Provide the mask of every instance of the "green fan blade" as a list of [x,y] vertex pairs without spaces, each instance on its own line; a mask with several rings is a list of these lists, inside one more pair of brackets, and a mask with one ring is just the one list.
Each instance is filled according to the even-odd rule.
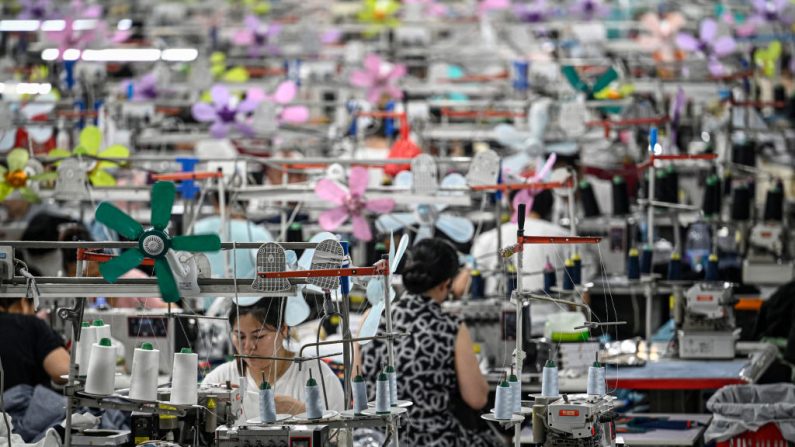
[[173,303],[179,301],[180,297],[177,284],[167,260],[163,258],[155,260],[155,272],[162,299],[166,302]]
[[618,78],[617,72],[611,66],[606,72],[599,77],[593,86],[591,93],[595,93],[600,91],[609,86],[612,82]]
[[562,73],[567,80],[576,90],[587,93],[589,89],[588,88],[587,84],[584,83],[577,72],[575,67],[571,66],[564,66],[560,69]]
[[174,250],[179,250],[193,252],[214,252],[220,250],[221,246],[220,238],[215,234],[200,234],[202,235],[182,236],[177,236],[172,238],[171,245]]
[[120,277],[127,272],[136,267],[144,260],[144,254],[137,249],[130,249],[125,251],[119,256],[101,264],[99,268],[101,274],[108,282],[113,283]]
[[151,193],[152,202],[151,205],[151,223],[153,227],[161,231],[165,229],[170,221],[172,208],[175,195],[175,186],[173,182],[158,182],[153,185]]
[[97,208],[95,214],[96,220],[119,233],[121,235],[129,240],[137,240],[143,231],[141,224],[136,221],[115,206],[107,202],[102,202]]

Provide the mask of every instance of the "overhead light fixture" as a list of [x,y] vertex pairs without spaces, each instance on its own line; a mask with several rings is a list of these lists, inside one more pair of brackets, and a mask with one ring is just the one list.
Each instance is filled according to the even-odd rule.
[[[63,31],[66,27],[66,21],[60,19],[56,20],[47,20],[43,21],[35,20],[23,20],[9,19],[7,20],[0,20],[0,32],[32,32],[40,30],[47,32]],[[97,24],[97,19],[77,19],[72,22],[72,29],[76,31],[82,31],[96,28]],[[130,20],[130,27],[132,23]]]
[[50,93],[52,91],[52,87],[50,83],[10,83],[0,83],[0,93],[5,94],[15,94],[42,95]]
[[122,48],[120,49],[104,49],[100,50],[90,49],[83,50],[81,58],[84,61],[109,62],[150,62],[159,60],[161,56],[161,50],[150,48]]
[[161,56],[162,60],[170,62],[189,62],[197,59],[198,55],[198,50],[193,48],[175,48],[163,50]]
[[[152,62],[160,60],[168,62],[189,62],[198,59],[198,50],[194,48],[176,48],[161,50],[153,48],[121,48],[99,49],[88,49],[81,51],[78,49],[71,48],[64,50],[62,59],[68,61],[81,60],[91,62]],[[42,60],[47,61],[53,61],[57,60],[61,54],[59,50],[55,48],[47,48],[42,51],[41,56]]]

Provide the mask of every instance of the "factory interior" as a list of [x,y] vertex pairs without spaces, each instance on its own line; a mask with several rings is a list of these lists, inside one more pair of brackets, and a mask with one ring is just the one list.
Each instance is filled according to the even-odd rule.
[[631,446],[781,447],[795,446],[795,230],[795,85],[795,0],[0,0],[0,447],[598,447]]

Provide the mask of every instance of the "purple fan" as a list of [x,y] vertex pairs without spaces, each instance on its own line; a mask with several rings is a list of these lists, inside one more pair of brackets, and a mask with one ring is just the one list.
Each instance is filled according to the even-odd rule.
[[553,12],[547,3],[547,0],[534,0],[533,2],[514,5],[514,13],[521,21],[531,23],[538,23],[543,22],[549,19]]
[[144,75],[139,80],[130,80],[123,83],[122,87],[125,94],[129,95],[131,89],[133,95],[129,98],[134,101],[143,101],[156,99],[158,95],[157,78],[154,73],[149,73]]
[[766,25],[779,25],[788,30],[795,20],[791,9],[789,0],[751,0],[753,11],[750,17],[741,25],[737,27],[737,33],[741,36],[746,37],[754,34],[757,29]]
[[351,74],[350,81],[352,85],[366,89],[366,97],[367,101],[373,104],[378,102],[383,94],[386,93],[393,99],[398,99],[402,98],[402,92],[397,83],[406,73],[406,69],[405,65],[399,64],[391,64],[382,60],[377,54],[368,54],[365,59],[364,64],[364,70],[359,70],[355,71]]
[[17,17],[19,20],[44,20],[54,18],[50,15],[53,9],[50,0],[20,0],[21,10]]
[[235,33],[232,40],[235,45],[248,47],[248,52],[251,57],[259,57],[265,54],[272,55],[278,55],[281,51],[274,43],[282,28],[281,25],[275,23],[267,24],[262,22],[255,15],[247,15],[244,20],[244,28]]
[[[514,210],[511,221],[515,223],[518,221],[518,210],[520,204],[525,204],[527,210],[531,209],[534,198],[540,191],[536,191],[528,189],[521,189],[514,197],[512,201],[513,210]],[[533,183],[542,182],[550,173],[555,164],[557,155],[553,152],[543,165],[537,162],[536,171],[533,176],[527,179],[525,183]]]
[[583,20],[588,21],[605,16],[609,12],[609,8],[600,0],[578,0],[571,8],[571,12],[577,17]]
[[202,102],[192,105],[192,115],[199,122],[212,122],[209,133],[215,138],[225,138],[232,129],[236,129],[244,135],[250,137],[254,135],[254,131],[248,122],[250,114],[254,111],[263,99],[264,93],[251,88],[246,94],[246,99],[239,101],[237,97],[230,94],[229,90],[221,85],[214,85],[210,92],[212,100],[212,104]]
[[734,52],[736,48],[736,42],[730,35],[718,36],[718,23],[714,20],[709,18],[702,21],[700,24],[698,38],[688,33],[679,33],[676,38],[676,43],[679,48],[690,53],[701,53],[705,55],[709,61],[708,66],[710,73],[714,76],[723,76],[726,72],[725,68],[719,59]]

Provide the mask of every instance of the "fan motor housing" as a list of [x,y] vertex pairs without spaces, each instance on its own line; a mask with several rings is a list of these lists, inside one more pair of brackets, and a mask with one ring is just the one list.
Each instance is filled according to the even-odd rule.
[[143,233],[139,239],[139,249],[147,256],[153,258],[164,258],[171,244],[168,236],[165,232],[152,228]]

